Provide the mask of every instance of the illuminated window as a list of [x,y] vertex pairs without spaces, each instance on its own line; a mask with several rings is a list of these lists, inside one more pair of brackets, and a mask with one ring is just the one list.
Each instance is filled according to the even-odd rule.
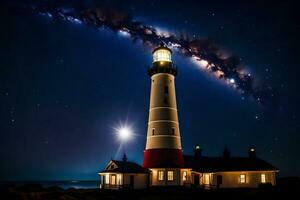
[[246,183],[246,175],[245,174],[241,174],[240,177],[240,183]]
[[187,181],[187,171],[184,171],[183,174],[182,180],[185,181]]
[[121,185],[122,181],[122,175],[121,174],[117,174],[117,184],[120,185]]
[[109,184],[109,174],[106,174],[105,177],[105,184]]
[[158,170],[158,180],[160,181],[164,180],[164,171],[160,170],[159,172]]
[[261,174],[261,183],[266,183],[266,175],[265,174]]
[[204,177],[204,183],[205,185],[209,185],[210,183],[210,175],[209,174],[205,174]]
[[116,185],[116,175],[111,175],[111,185]]
[[169,181],[173,181],[174,179],[174,171],[168,171],[167,174],[167,180]]
[[166,61],[171,62],[171,52],[169,50],[163,49],[158,49],[160,50],[156,50],[153,54],[153,62],[162,61]]

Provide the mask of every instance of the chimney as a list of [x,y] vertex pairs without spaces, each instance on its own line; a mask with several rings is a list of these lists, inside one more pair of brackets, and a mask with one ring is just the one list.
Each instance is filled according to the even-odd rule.
[[248,152],[249,158],[255,159],[256,157],[256,151],[254,147],[251,147]]
[[223,151],[223,158],[227,159],[230,158],[231,154],[230,150],[227,148],[227,147],[226,145]]
[[127,162],[127,157],[125,153],[124,154],[122,160],[123,162]]
[[197,144],[194,149],[194,154],[195,158],[200,158],[202,155],[202,150],[200,146],[200,145]]

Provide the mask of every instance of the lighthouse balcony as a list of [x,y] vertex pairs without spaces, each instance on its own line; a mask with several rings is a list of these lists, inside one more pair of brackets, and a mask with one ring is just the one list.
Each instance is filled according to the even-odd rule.
[[153,63],[153,66],[149,67],[148,68],[148,75],[151,76],[158,73],[166,73],[171,74],[175,76],[177,75],[177,66],[173,64],[170,62],[159,62],[157,63]]

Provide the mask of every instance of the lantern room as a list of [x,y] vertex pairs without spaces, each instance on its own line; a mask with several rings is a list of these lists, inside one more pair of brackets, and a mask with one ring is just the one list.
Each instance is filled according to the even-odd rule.
[[161,43],[159,47],[153,50],[153,63],[158,62],[172,62],[171,57],[172,51],[168,48],[166,47],[164,43]]

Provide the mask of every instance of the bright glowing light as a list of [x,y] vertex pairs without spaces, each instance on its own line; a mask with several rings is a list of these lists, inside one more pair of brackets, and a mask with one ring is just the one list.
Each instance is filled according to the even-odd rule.
[[171,52],[169,50],[163,49],[160,49],[156,50],[153,54],[153,62],[162,61],[172,62],[171,61]]
[[229,81],[231,82],[229,83],[233,83],[231,84],[235,83],[235,81],[232,77]]
[[261,183],[266,183],[266,174],[261,174]]
[[124,140],[128,140],[131,136],[132,135],[132,131],[127,127],[123,127],[119,129],[118,130],[118,134],[120,138],[120,139]]

